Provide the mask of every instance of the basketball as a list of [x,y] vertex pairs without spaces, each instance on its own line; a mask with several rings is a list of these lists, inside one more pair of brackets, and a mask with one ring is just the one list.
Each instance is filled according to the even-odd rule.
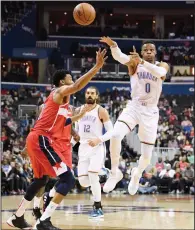
[[79,4],[74,8],[73,15],[75,21],[79,24],[83,26],[86,26],[91,24],[94,20],[96,16],[96,12],[93,6],[87,3],[81,3]]

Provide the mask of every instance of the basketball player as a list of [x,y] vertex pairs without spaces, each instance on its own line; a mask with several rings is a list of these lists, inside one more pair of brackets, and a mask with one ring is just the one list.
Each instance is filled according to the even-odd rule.
[[[95,87],[91,86],[85,90],[85,102],[91,109],[85,113],[85,115],[78,121],[76,125],[76,129],[80,137],[80,144],[78,154],[79,158],[78,165],[78,176],[79,182],[82,187],[87,187],[91,186],[91,189],[93,196],[94,201],[93,210],[89,217],[95,218],[105,216],[102,210],[101,199],[101,186],[99,180],[99,173],[101,169],[104,165],[105,155],[105,147],[104,142],[110,139],[113,131],[113,126],[108,113],[107,110],[102,107],[98,104],[99,94],[99,90]],[[103,128],[105,126],[106,133],[102,136]],[[82,105],[81,110],[83,106]]]
[[[77,142],[78,142],[80,138],[75,130],[72,126],[73,125],[69,124],[64,126],[64,129],[62,137],[59,141],[61,143],[59,143],[62,147],[62,152],[66,153],[67,151],[67,147],[70,146],[70,140],[72,135],[74,141]],[[45,191],[45,186],[43,186],[38,192],[34,198],[33,210],[32,213],[36,220],[40,219],[42,214],[40,209],[40,205],[42,197]],[[68,113],[67,115],[69,118],[70,116],[72,121],[76,121],[78,117],[72,117],[72,114],[73,106],[69,105],[68,109]],[[45,193],[50,197],[49,199],[49,203],[55,194],[55,187],[51,189],[49,193]],[[22,154],[24,158],[28,157],[27,147],[25,145],[25,147],[21,152],[21,156]],[[45,104],[43,104],[39,106],[37,112],[37,118],[38,118],[41,112],[44,105]],[[47,181],[49,181],[49,177],[48,176]],[[45,207],[42,209],[45,210]],[[71,150],[72,149],[68,150],[71,151]],[[70,131],[71,128],[71,133]],[[52,90],[54,90],[53,88]],[[45,206],[45,203],[44,204]]]
[[56,193],[52,200],[41,217],[40,223],[35,226],[39,230],[50,230],[59,229],[52,225],[50,218],[58,205],[63,199],[74,185],[74,179],[71,170],[72,165],[70,164],[69,157],[66,158],[61,152],[61,147],[56,140],[60,138],[63,132],[64,124],[70,122],[71,124],[71,119],[66,119],[67,113],[68,112],[67,108],[70,95],[80,90],[87,85],[87,84],[102,67],[106,58],[106,50],[105,50],[96,52],[96,65],[74,83],[72,77],[68,71],[60,70],[55,72],[53,79],[53,83],[57,88],[51,92],[45,102],[41,113],[34,127],[29,134],[26,141],[27,145],[27,150],[30,157],[35,179],[28,188],[26,193],[15,214],[10,217],[7,222],[10,226],[24,229],[28,229],[32,227],[24,220],[24,214],[26,209],[41,187],[43,187],[46,183],[46,176],[55,177],[59,177],[58,185],[56,187]]
[[[157,105],[162,89],[162,85],[169,68],[168,64],[164,62],[160,62],[155,61],[156,52],[156,48],[154,43],[150,41],[147,41],[142,44],[141,51],[142,59],[134,48],[133,52],[129,56],[122,53],[116,42],[115,42],[108,37],[102,37],[100,41],[110,46],[113,58],[128,67],[131,78],[131,87],[132,91],[131,94],[132,100],[128,102],[127,106],[123,111],[115,124],[110,148],[112,165],[111,175],[105,184],[103,190],[106,192],[113,190],[118,182],[122,179],[122,173],[118,170],[120,151],[121,153],[121,142],[124,136],[130,132],[138,123],[139,127],[138,135],[141,143],[141,156],[139,160],[138,167],[132,169],[131,178],[128,188],[129,193],[133,195],[137,192],[139,185],[139,181],[142,173],[150,163],[151,158],[154,145],[156,140],[159,115],[159,111]],[[136,61],[137,67],[135,71],[132,66],[132,61]]]
[[[73,137],[74,143],[77,142],[79,142],[80,138],[78,134],[74,128],[73,129],[72,124],[69,124],[64,127],[63,133],[61,138],[56,140],[58,142],[62,149],[61,150],[64,156],[69,158],[70,163],[72,166],[72,153],[71,155],[67,155],[67,152],[72,152],[71,136]],[[43,197],[43,211],[45,211],[45,210],[54,196],[56,192],[57,188],[56,187],[58,183],[58,181],[50,191],[45,193]],[[76,122],[80,116],[73,114],[74,112],[73,106],[69,106],[68,115],[68,117],[71,117],[72,122],[70,123]]]

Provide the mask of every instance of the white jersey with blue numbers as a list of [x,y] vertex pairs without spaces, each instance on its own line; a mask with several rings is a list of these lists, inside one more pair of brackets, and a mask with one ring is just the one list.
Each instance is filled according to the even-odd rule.
[[96,105],[96,107],[92,110],[86,113],[77,123],[77,128],[76,128],[80,137],[80,143],[86,143],[87,141],[87,140],[101,136],[102,136],[103,132],[103,124],[100,119],[99,116],[99,111],[100,105]]
[[[154,76],[141,64],[139,64],[136,71],[131,77],[131,96],[133,101],[138,101],[145,104],[149,106],[157,106],[162,89],[162,86],[163,80]],[[156,66],[159,62],[155,62]]]

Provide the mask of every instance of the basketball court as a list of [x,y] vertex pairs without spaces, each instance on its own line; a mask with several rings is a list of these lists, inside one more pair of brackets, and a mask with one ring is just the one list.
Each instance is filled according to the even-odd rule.
[[[52,218],[53,225],[62,229],[194,229],[194,196],[190,195],[137,195],[133,196],[127,195],[115,194],[103,195],[103,201],[102,201],[104,212],[104,218],[97,220],[91,219],[87,216],[91,211],[93,201],[92,200],[92,196],[88,194],[69,194],[57,209]],[[15,210],[21,200],[21,196],[6,196],[2,198],[2,230],[13,229],[6,224],[6,221]],[[32,205],[27,211],[25,215],[27,221],[33,225],[34,225],[35,221],[32,215]]]

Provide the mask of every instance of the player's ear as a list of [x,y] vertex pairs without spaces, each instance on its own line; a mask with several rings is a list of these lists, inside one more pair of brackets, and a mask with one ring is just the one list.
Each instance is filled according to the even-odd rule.
[[65,80],[61,80],[61,82],[60,80],[61,84],[65,85],[63,84],[65,84]]

